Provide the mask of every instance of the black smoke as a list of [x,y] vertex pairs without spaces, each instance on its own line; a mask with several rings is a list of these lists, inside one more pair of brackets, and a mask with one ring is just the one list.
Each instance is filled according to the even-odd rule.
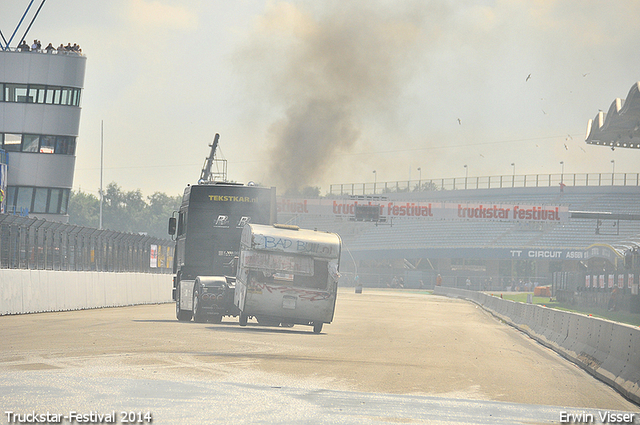
[[273,121],[266,136],[266,143],[270,158],[269,177],[279,188],[296,190],[306,186],[316,186],[340,155],[349,152],[359,143],[363,130],[363,122],[379,115],[392,115],[393,105],[403,89],[403,85],[415,70],[415,60],[420,54],[415,47],[423,36],[420,7],[397,6],[394,2],[329,2],[281,2],[270,5],[258,20],[247,45],[239,56],[245,78],[250,81],[252,93],[278,112],[279,117]]

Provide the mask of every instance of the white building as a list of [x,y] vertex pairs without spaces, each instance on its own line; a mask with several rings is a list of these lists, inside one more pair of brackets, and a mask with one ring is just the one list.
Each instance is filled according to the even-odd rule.
[[7,153],[8,168],[7,183],[7,211],[28,212],[29,216],[64,222],[68,221],[67,209],[74,173],[76,145],[79,127],[81,97],[85,72],[86,57],[76,52],[42,51],[21,51],[9,48],[0,51],[0,144]]

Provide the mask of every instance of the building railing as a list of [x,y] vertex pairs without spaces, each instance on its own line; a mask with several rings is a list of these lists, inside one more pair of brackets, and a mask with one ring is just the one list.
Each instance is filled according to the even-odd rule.
[[0,268],[48,270],[62,270],[116,272],[172,273],[174,243],[169,240],[160,239],[142,234],[127,233],[84,227],[45,220],[6,214],[0,214]]
[[0,49],[0,51],[22,53],[26,54],[27,53],[53,54],[59,54],[73,56],[84,56],[81,51],[63,50],[57,50],[57,48],[46,50],[46,48],[37,49],[35,50],[31,49],[28,51],[23,51],[19,48],[13,48],[9,47],[9,48]]
[[577,174],[549,174],[493,176],[479,177],[461,177],[437,179],[422,179],[386,182],[339,184],[332,184],[329,191],[329,195],[382,195],[388,193],[432,191],[485,189],[504,188],[546,187],[595,186],[640,186],[640,173],[591,173]]

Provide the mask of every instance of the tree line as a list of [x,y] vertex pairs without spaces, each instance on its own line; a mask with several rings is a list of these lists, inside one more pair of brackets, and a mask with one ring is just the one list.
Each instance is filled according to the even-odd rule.
[[[171,196],[160,192],[144,197],[139,189],[132,191],[124,191],[113,181],[107,185],[103,199],[103,228],[122,232],[143,233],[160,238],[170,238],[167,232],[168,226],[168,219],[174,211],[178,210],[181,202],[181,195]],[[97,196],[79,190],[71,192],[68,209],[69,223],[82,226],[95,228],[99,228],[99,218],[100,202]]]

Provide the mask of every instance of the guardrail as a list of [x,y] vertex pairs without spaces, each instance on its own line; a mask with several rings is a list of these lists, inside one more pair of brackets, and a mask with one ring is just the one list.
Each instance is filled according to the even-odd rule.
[[589,316],[552,309],[537,305],[521,303],[503,299],[480,292],[444,287],[435,287],[434,294],[468,299],[480,305],[497,317],[529,335],[534,339],[575,363],[591,374],[609,385],[634,402],[640,404],[640,360],[638,356],[640,349],[640,329],[634,327]]
[[0,274],[0,315],[63,311],[157,303],[171,303],[172,280],[170,276],[160,274],[138,273],[110,273],[78,271],[20,270],[3,270]]
[[587,173],[583,174],[545,174],[523,175],[472,177],[463,177],[436,179],[423,179],[387,182],[336,184],[330,185],[329,194],[334,195],[381,195],[386,193],[481,189],[508,188],[541,187],[602,186],[640,186],[640,173]]
[[74,271],[127,272],[158,273],[171,273],[174,245],[173,241],[152,237],[144,234],[124,233],[103,229],[103,230],[39,219],[6,214],[0,214],[0,268],[7,269],[57,270]]

